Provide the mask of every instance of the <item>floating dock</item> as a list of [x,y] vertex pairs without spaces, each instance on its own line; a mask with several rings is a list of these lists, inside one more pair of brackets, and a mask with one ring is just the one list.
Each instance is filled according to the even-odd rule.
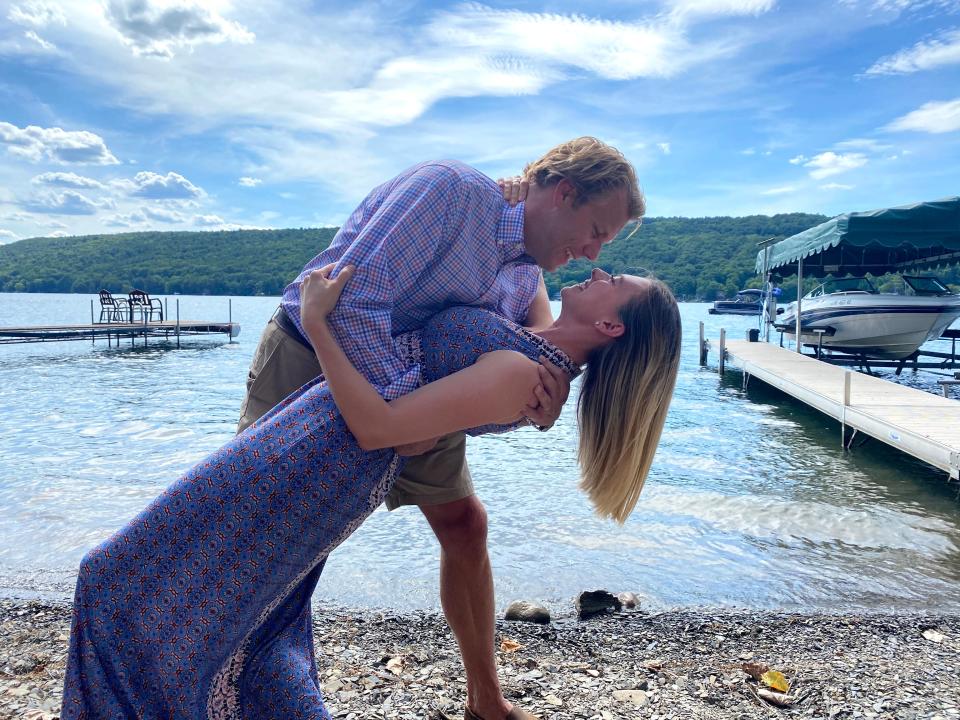
[[77,325],[4,327],[0,329],[0,344],[51,342],[106,339],[110,344],[114,339],[119,344],[121,338],[129,338],[132,342],[141,337],[146,345],[149,338],[162,339],[176,339],[178,346],[180,336],[226,334],[230,341],[240,333],[239,323],[190,320],[177,320],[175,321],[153,321],[137,323],[96,323]]
[[744,386],[754,377],[835,419],[841,424],[841,444],[848,449],[857,433],[863,433],[946,472],[951,480],[960,480],[960,401],[939,396],[876,377],[842,368],[769,343],[725,339],[722,335],[720,343],[705,340],[701,350],[701,364],[705,364],[707,350],[711,347],[719,351],[720,373],[728,363],[744,373]]

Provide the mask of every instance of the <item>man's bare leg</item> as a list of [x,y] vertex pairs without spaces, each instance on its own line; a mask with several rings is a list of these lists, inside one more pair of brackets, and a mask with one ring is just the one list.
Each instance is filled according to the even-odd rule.
[[458,642],[466,673],[468,705],[471,710],[485,720],[502,720],[511,711],[511,705],[503,697],[497,672],[495,649],[495,616],[493,576],[487,548],[487,516],[482,504],[474,495],[453,502],[420,507],[441,544],[440,596],[445,616]]

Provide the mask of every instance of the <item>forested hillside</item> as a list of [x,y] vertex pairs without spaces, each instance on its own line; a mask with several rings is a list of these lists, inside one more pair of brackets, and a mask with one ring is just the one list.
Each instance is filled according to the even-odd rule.
[[[336,228],[249,230],[222,232],[148,232],[56,238],[34,238],[0,246],[0,292],[95,292],[103,287],[119,293],[137,287],[153,294],[278,295],[312,257],[331,242]],[[611,272],[650,271],[668,283],[681,300],[712,300],[760,282],[754,272],[757,243],[772,237],[784,238],[825,220],[824,216],[795,213],[770,216],[695,218],[649,218],[631,238],[621,237],[606,247],[596,264]],[[579,260],[545,277],[552,296],[564,285],[586,278],[593,264]],[[960,271],[956,268],[940,275],[952,283],[960,283]],[[792,287],[786,281],[784,299],[792,296]]]

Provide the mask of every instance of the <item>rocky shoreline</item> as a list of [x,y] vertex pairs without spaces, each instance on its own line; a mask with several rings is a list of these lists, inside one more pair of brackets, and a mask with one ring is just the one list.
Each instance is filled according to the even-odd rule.
[[[500,621],[497,630],[499,668],[507,698],[545,720],[606,720],[642,718],[656,720],[786,718],[877,718],[903,720],[949,720],[960,716],[960,615],[863,614],[833,615],[725,610],[678,610],[652,613],[641,608],[580,620],[572,613],[546,625]],[[350,719],[442,720],[463,717],[465,680],[452,637],[440,614],[338,609],[315,612],[314,624],[321,681],[334,717]],[[0,599],[0,719],[51,720],[58,717],[70,616],[69,604],[43,601]],[[777,693],[752,677],[760,665],[781,672],[790,686],[788,693]]]

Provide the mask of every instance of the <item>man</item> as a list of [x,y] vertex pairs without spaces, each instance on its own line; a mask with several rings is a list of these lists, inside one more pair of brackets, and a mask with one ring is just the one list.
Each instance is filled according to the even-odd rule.
[[[481,305],[528,327],[544,327],[553,321],[540,268],[552,270],[577,257],[595,260],[603,244],[612,240],[629,220],[642,217],[645,205],[633,169],[619,151],[587,136],[560,145],[524,170],[530,184],[526,201],[512,207],[505,202],[496,183],[474,169],[454,161],[427,162],[413,167],[372,191],[337,233],[329,248],[314,258],[285,290],[279,310],[267,325],[251,365],[239,427],[241,431],[299,386],[323,372],[300,326],[299,287],[306,274],[326,264],[353,265],[356,269],[329,321],[346,354],[389,401],[416,387],[420,368],[404,366],[394,354],[392,336],[418,327],[439,310],[450,305]],[[459,645],[467,678],[467,720],[537,720],[504,700],[497,676],[493,581],[486,545],[486,512],[474,493],[465,458],[465,436],[460,433],[421,445],[397,449],[411,457],[385,504],[389,509],[418,504],[441,544],[441,603]],[[528,419],[543,430],[555,423],[570,388],[559,368],[541,368],[542,388],[530,401]]]

